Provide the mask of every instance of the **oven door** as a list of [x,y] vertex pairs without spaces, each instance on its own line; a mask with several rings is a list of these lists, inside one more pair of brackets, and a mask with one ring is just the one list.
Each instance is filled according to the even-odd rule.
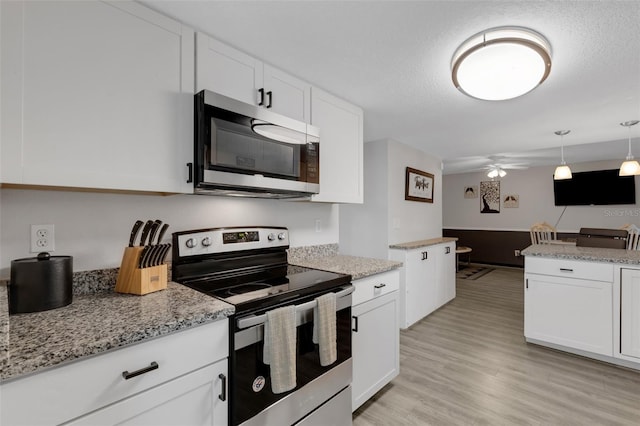
[[[351,295],[354,286],[349,285],[337,293],[336,308],[337,361],[331,365],[324,367],[320,365],[318,346],[312,343],[314,296],[295,301],[296,309],[297,339],[296,346],[296,388],[286,393],[275,394],[271,391],[270,366],[263,363],[263,350],[264,316],[260,312],[236,318],[235,325],[235,332],[232,344],[235,349],[230,358],[230,417],[232,425],[263,425],[267,424],[290,425],[294,424],[336,396],[345,395],[350,399],[350,392],[341,392],[349,387],[352,375],[351,362]],[[344,414],[345,424],[351,424],[351,411],[349,407]]]

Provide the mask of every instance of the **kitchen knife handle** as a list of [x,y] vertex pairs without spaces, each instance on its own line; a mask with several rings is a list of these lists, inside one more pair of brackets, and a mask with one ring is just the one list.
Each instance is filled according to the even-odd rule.
[[264,97],[265,91],[264,93],[264,88],[261,88],[258,90],[259,96],[258,106],[262,106],[264,103]]
[[170,225],[166,223],[164,224],[163,224],[158,235],[157,242],[157,244],[160,244],[169,226]]
[[268,97],[268,102],[266,106],[266,108],[271,108],[272,106],[272,91],[269,91],[266,93]]
[[135,240],[140,229],[144,223],[143,221],[139,220],[137,220],[134,225],[131,232],[130,237],[129,243],[129,247],[133,247]]
[[225,375],[221,373],[218,377],[221,379],[221,392],[218,398],[222,401],[226,401],[227,397],[227,379]]
[[151,228],[151,226],[155,223],[151,220],[148,220],[145,225],[143,229],[141,238],[140,242],[140,246],[144,246],[146,242],[148,234]]
[[126,371],[122,372],[122,375],[125,380],[128,380],[135,377],[149,372],[155,370],[159,368],[159,366],[157,362],[153,361],[149,366],[135,371],[130,373],[131,372]]
[[162,223],[162,221],[160,220],[155,220],[153,224],[152,225],[149,238],[149,243],[150,245],[153,244],[155,237],[156,234],[160,228],[160,226]]

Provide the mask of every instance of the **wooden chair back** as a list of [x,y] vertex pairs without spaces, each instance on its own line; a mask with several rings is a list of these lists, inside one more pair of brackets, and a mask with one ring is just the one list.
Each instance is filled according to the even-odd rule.
[[633,224],[626,224],[621,229],[627,230],[628,234],[627,239],[626,250],[640,250],[640,228]]
[[531,244],[542,244],[546,243],[551,240],[557,240],[557,233],[555,228],[546,222],[533,224],[530,230]]

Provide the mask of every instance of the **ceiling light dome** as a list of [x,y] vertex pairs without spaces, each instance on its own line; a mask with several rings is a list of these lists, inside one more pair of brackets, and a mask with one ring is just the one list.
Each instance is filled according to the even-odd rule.
[[456,51],[451,62],[452,78],[455,87],[467,95],[478,99],[495,101],[515,98],[530,92],[547,78],[551,69],[551,50],[549,42],[540,34],[532,30],[519,27],[500,27],[484,31],[468,39]]

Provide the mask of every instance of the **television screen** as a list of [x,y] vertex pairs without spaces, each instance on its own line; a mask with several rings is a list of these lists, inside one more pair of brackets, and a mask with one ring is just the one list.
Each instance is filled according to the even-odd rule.
[[564,180],[554,180],[554,197],[556,206],[581,205],[614,205],[635,204],[636,200],[635,193],[635,176],[618,176],[619,169],[612,169],[606,170],[572,173],[572,179]]

